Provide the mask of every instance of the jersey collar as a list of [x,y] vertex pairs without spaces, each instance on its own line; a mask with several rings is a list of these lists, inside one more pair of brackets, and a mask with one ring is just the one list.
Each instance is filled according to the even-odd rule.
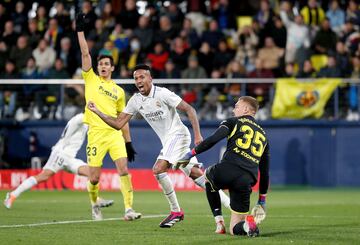
[[146,96],[139,94],[142,96],[148,98],[152,97],[153,99],[155,96],[156,88],[157,87],[152,84],[152,86],[148,96]]

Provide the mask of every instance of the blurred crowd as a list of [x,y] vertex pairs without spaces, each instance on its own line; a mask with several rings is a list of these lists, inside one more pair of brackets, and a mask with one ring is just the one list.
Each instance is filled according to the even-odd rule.
[[[7,85],[1,84],[2,79],[58,79],[81,78],[81,63],[74,22],[76,12],[81,11],[86,14],[86,36],[94,65],[99,54],[111,54],[114,58],[116,68],[112,78],[118,79],[131,78],[131,70],[137,63],[146,63],[152,67],[154,79],[169,78],[195,79],[200,78],[271,78],[286,77],[309,78],[327,77],[360,78],[360,10],[357,0],[343,0],[321,1],[264,0],[246,1],[227,0],[149,1],[124,0],[114,1],[17,1],[0,1],[0,116],[12,118],[19,112],[18,119],[38,119],[43,118],[60,119],[64,109],[59,107],[60,85]],[[246,91],[238,84],[181,84],[171,85],[171,89],[198,110],[200,119],[223,119],[231,115],[231,109],[236,99],[241,93],[255,96],[261,102],[260,120],[269,118],[271,84],[255,83],[246,85]],[[344,108],[343,117],[352,120],[358,120],[358,87],[349,83],[339,89]],[[70,114],[83,106],[84,87],[77,85],[68,85],[64,87],[65,95],[64,101]],[[134,92],[134,86],[125,88],[130,94]]]

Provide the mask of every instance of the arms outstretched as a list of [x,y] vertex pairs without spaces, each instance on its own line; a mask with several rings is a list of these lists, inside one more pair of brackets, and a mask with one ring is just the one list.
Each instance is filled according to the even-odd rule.
[[85,38],[84,31],[85,22],[84,24],[85,16],[85,15],[81,12],[77,14],[76,19],[76,29],[79,43],[81,51],[82,57],[82,70],[84,71],[88,71],[91,69],[92,65],[91,57],[89,51],[87,43]]
[[132,115],[125,113],[121,112],[116,118],[109,116],[101,112],[96,106],[94,102],[90,101],[89,102],[87,106],[87,108],[96,114],[106,123],[110,126],[118,130],[122,129],[126,124],[127,126],[128,121],[131,119]]

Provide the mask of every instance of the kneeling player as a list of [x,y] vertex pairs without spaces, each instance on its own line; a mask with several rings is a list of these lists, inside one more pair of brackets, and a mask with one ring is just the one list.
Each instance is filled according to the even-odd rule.
[[[265,217],[265,201],[269,180],[269,149],[265,131],[255,122],[254,117],[258,109],[258,102],[252,97],[244,96],[240,97],[233,110],[235,117],[224,120],[214,134],[195,147],[192,151],[188,152],[180,162],[188,163],[190,158],[198,154],[207,150],[224,138],[228,137],[227,148],[221,162],[206,169],[205,175],[207,180],[206,187],[206,192],[209,204],[216,221],[217,227],[215,232],[221,234],[225,233],[225,227],[221,209],[219,189],[228,189],[230,196],[231,217],[230,226],[230,234],[235,235],[247,235],[252,237],[259,235],[259,230],[257,226]],[[260,170],[260,182],[259,199],[258,203],[253,210],[254,215],[248,215],[250,203],[250,197],[253,187],[257,181],[258,170]]]
[[[67,124],[59,140],[52,148],[52,150],[47,162],[43,168],[41,173],[35,176],[31,176],[21,183],[14,191],[7,193],[4,203],[6,208],[10,209],[15,200],[24,192],[36,185],[46,181],[62,169],[72,173],[88,177],[89,175],[89,168],[87,164],[81,160],[76,158],[76,155],[84,141],[87,131],[87,126],[82,122],[83,118],[83,114],[81,113],[73,117]],[[101,207],[107,207],[112,205],[114,201],[112,200],[105,200],[98,197],[97,204]]]

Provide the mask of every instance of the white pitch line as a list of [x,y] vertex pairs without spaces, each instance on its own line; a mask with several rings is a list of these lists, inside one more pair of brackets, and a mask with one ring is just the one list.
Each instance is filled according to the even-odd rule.
[[[29,227],[43,226],[50,225],[69,224],[83,223],[100,222],[108,221],[121,220],[125,220],[122,218],[104,218],[106,219],[96,221],[94,220],[73,220],[65,221],[47,222],[30,224],[26,224],[8,225],[1,225],[0,228],[10,228]],[[142,216],[141,219],[157,218],[167,216],[162,214],[163,215],[152,215]]]

